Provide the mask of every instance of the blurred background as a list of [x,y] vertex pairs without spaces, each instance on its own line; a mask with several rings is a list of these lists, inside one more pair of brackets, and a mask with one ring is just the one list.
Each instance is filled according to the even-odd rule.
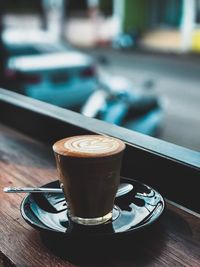
[[200,0],[81,0],[77,1],[69,0],[0,0],[0,86],[7,89],[50,103],[79,112],[84,115],[99,119],[171,142],[200,152],[200,6]]

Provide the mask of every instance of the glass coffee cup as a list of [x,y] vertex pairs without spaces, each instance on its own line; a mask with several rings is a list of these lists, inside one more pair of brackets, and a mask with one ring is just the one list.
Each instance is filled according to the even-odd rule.
[[120,172],[122,159],[125,148],[125,144],[121,140],[114,138],[101,135],[81,135],[79,136],[73,136],[57,141],[53,146],[60,184],[63,189],[68,206],[68,216],[73,222],[84,225],[96,225],[101,224],[111,219],[114,205],[114,202],[120,180]]

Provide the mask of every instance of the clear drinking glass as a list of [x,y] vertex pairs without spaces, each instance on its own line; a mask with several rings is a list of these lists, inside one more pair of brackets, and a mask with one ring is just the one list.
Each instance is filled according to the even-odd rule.
[[71,220],[79,224],[88,225],[97,225],[105,222],[111,219],[114,202],[120,179],[121,162],[125,145],[121,140],[115,138],[99,135],[83,135],[79,136],[68,137],[58,141],[53,145],[60,182],[63,188],[66,200],[68,204],[68,214]]

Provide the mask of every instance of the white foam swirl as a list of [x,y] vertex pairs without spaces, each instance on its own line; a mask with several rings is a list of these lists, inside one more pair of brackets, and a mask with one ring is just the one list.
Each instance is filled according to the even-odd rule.
[[120,145],[118,141],[112,138],[110,138],[102,136],[85,136],[81,137],[75,137],[68,140],[64,143],[64,147],[70,151],[86,153],[96,153],[100,154],[101,153],[105,153],[112,152],[118,149]]

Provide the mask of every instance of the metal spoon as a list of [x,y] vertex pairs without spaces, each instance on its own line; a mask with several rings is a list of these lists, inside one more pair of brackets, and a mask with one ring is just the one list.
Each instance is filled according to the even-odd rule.
[[[2,190],[6,193],[63,193],[63,190],[60,188],[52,188],[38,187],[40,188],[32,187],[6,187]],[[128,183],[121,183],[118,188],[118,190],[116,194],[116,197],[119,197],[128,193],[133,189],[133,185]]]

